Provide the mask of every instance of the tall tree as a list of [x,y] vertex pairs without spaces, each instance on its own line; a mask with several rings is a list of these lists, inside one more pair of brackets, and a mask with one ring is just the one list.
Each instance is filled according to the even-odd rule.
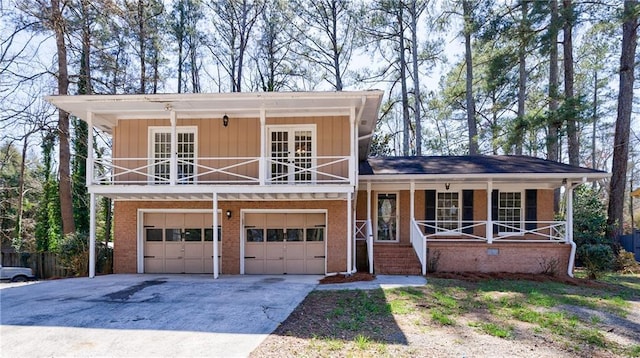
[[471,36],[474,31],[475,25],[473,18],[473,3],[469,0],[462,0],[464,28],[463,31],[465,42],[465,55],[466,77],[466,104],[469,147],[469,155],[476,155],[479,153],[477,124],[475,109],[475,101],[473,95],[473,68],[472,49]]
[[292,15],[289,3],[285,1],[268,1],[261,16],[259,33],[261,34],[258,41],[254,60],[256,63],[257,88],[266,92],[275,91],[279,91],[285,88],[296,88],[295,84],[289,81],[294,76],[299,76],[304,73],[293,69],[295,67],[291,62],[292,55],[291,42],[287,36],[288,20]]
[[[62,219],[62,227],[64,235],[74,233],[76,229],[73,214],[73,205],[70,169],[71,156],[69,140],[70,136],[69,130],[70,124],[69,114],[62,110],[58,110],[58,123],[59,153],[59,194]],[[64,5],[58,0],[51,0],[49,24],[50,28],[54,31],[56,44],[57,65],[58,75],[57,73],[58,95],[67,95],[69,86],[66,35],[67,37],[66,21],[62,12]]]
[[[549,63],[549,71],[548,92],[549,100],[548,123],[548,134],[546,143],[547,151],[547,159],[554,161],[559,161],[560,145],[559,137],[562,124],[558,114],[559,103],[558,84],[558,75],[559,71],[558,64],[558,44],[559,22],[558,5],[557,0],[550,0],[550,23],[548,27]],[[559,197],[558,195],[556,202],[557,205]]]
[[245,60],[253,33],[253,28],[264,8],[264,2],[260,0],[211,0],[210,7],[214,14],[212,22],[216,32],[209,49],[217,62],[222,66],[229,81],[229,91],[234,92],[241,92],[244,79]]
[[365,14],[350,0],[319,0],[313,1],[295,0],[292,4],[296,17],[290,24],[295,27],[291,39],[297,44],[294,48],[297,55],[320,73],[323,80],[327,82],[337,91],[342,91],[345,86],[345,81],[354,51],[359,47],[360,40],[359,17]]
[[573,47],[573,37],[572,33],[576,16],[572,0],[563,0],[562,14],[563,20],[563,53],[564,75],[564,103],[563,114],[567,128],[569,164],[577,166],[580,164],[579,157],[580,156],[577,123],[577,118],[579,114],[578,108],[578,100],[575,96],[574,89],[574,70]]
[[623,211],[627,172],[627,166],[629,158],[629,136],[633,101],[635,60],[637,43],[638,19],[639,4],[637,0],[625,0],[623,13],[622,40],[620,63],[618,102],[614,142],[614,150],[610,186],[608,210],[608,235],[616,245],[623,230]]

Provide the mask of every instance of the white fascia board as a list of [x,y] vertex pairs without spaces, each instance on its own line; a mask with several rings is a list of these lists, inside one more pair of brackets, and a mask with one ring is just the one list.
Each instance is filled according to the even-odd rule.
[[215,193],[224,194],[272,194],[311,193],[351,193],[355,192],[355,187],[347,185],[317,185],[313,186],[291,185],[279,185],[267,186],[247,185],[243,186],[239,185],[234,186],[220,185],[211,186],[209,185],[178,185],[174,186],[160,185],[116,185],[112,186],[100,185],[88,187],[89,193],[102,194],[152,194],[156,195],[193,194],[211,194]]
[[604,179],[610,177],[610,173],[513,173],[506,173],[504,174],[388,174],[366,175],[359,175],[360,181],[364,182],[368,181],[372,182],[406,182],[417,181],[452,182],[460,181],[462,182],[471,180],[476,181],[530,181],[553,180],[562,180],[566,179],[571,182],[579,182],[586,178],[586,181]]

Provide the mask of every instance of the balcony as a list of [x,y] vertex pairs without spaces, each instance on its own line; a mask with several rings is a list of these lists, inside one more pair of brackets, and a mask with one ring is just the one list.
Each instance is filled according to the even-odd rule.
[[355,185],[355,172],[350,169],[350,156],[317,156],[297,158],[292,161],[284,158],[250,157],[227,157],[167,158],[94,158],[90,179],[90,186],[131,186],[135,185],[154,186],[179,185],[192,186],[260,186],[305,185],[309,186],[326,185]]

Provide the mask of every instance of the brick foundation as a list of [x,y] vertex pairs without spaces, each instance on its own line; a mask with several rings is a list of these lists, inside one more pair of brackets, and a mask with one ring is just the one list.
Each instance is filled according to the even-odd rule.
[[566,244],[550,243],[495,243],[491,244],[463,242],[459,243],[445,242],[428,242],[428,267],[433,268],[435,265],[435,271],[446,272],[486,272],[541,273],[554,267],[556,275],[566,275],[571,246]]

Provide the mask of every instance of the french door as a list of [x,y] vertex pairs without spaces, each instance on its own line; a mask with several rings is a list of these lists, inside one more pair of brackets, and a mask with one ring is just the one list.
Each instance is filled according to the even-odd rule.
[[310,183],[314,181],[316,176],[311,170],[314,166],[315,138],[315,125],[290,127],[290,126],[268,126],[270,166],[269,164],[269,176],[271,183],[293,184],[294,183]]
[[[170,127],[150,127],[150,142],[151,144],[150,153],[153,163],[150,174],[155,182],[168,183],[170,178],[171,165],[170,161],[172,140]],[[178,178],[179,183],[193,182],[195,178],[196,127],[179,127],[177,130],[177,146],[176,151]]]

